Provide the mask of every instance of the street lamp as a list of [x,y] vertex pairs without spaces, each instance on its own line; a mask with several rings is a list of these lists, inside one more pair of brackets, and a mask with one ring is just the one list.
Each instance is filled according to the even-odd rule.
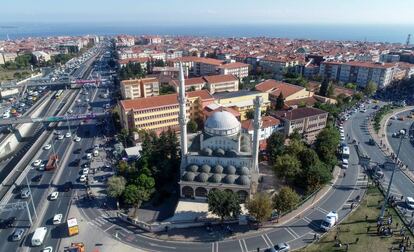
[[389,183],[388,185],[385,199],[381,209],[380,215],[380,219],[383,219],[386,206],[387,203],[390,195],[390,191],[391,187],[395,172],[397,168],[397,163],[402,143],[403,140],[406,135],[406,129],[403,129],[399,131],[400,135],[400,141],[396,157],[396,161],[394,161],[394,166]]
[[[27,179],[27,174],[26,172],[26,177],[25,175],[28,191],[29,189],[30,201],[31,201],[33,210],[36,217],[36,220],[38,216],[37,215],[36,209],[34,203],[32,194],[28,178]],[[29,213],[30,215],[30,212]]]

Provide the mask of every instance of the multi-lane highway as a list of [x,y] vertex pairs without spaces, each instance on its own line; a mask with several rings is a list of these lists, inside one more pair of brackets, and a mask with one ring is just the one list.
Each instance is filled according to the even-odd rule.
[[[53,148],[48,149],[42,148],[32,158],[31,163],[38,159],[43,160],[47,160],[52,153],[58,154],[60,158],[58,168],[54,171],[40,171],[31,166],[26,178],[28,179],[23,181],[20,188],[27,186],[27,181],[30,187],[33,201],[37,214],[37,218],[34,218],[34,223],[31,227],[25,210],[3,211],[0,216],[1,220],[12,216],[17,218],[13,228],[4,229],[0,231],[0,251],[16,251],[19,249],[28,250],[32,233],[36,227],[45,226],[48,228],[48,233],[44,242],[44,246],[50,246],[57,247],[60,238],[66,235],[65,221],[72,195],[72,191],[66,192],[63,191],[63,186],[67,181],[72,181],[75,189],[83,184],[76,180],[79,178],[79,166],[73,162],[77,159],[81,159],[84,162],[83,158],[87,149],[93,145],[93,141],[94,135],[97,131],[94,121],[76,122],[60,122],[57,127],[50,132],[45,144],[52,144]],[[73,112],[78,114],[85,113],[88,109],[86,100],[88,99],[93,112],[103,112],[102,104],[109,102],[100,98],[99,92],[107,92],[102,89],[93,88],[82,93],[78,90],[66,90],[60,99],[52,99],[52,106],[61,106],[68,102],[72,101],[70,108]],[[25,236],[20,242],[11,242],[10,236],[14,230],[19,227],[25,228]],[[77,70],[78,76],[90,75],[91,62],[88,62]],[[62,221],[63,225],[56,226],[52,225],[51,220],[56,213],[61,213],[65,216]],[[47,198],[52,191],[59,191],[59,196],[57,200],[51,201]],[[66,137],[60,140],[57,139],[56,131],[63,133],[71,132],[71,137]],[[16,192],[7,203],[26,200],[20,198],[20,194]],[[75,135],[82,138],[78,143],[74,141]],[[40,175],[41,179],[38,182],[32,178]],[[31,215],[35,216],[33,209],[30,209]],[[72,102],[78,99],[82,101],[81,103]],[[34,251],[41,250],[37,247]],[[66,110],[70,109],[66,106]]]

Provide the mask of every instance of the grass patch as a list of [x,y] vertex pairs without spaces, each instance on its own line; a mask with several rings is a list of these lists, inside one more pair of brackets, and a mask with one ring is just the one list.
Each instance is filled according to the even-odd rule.
[[[339,240],[344,244],[349,243],[349,251],[361,251],[365,252],[372,251],[378,252],[383,251],[392,251],[389,249],[394,248],[394,250],[399,251],[398,246],[402,238],[399,234],[399,230],[403,222],[398,216],[394,209],[389,209],[388,212],[393,218],[393,222],[391,226],[394,231],[394,236],[382,237],[377,235],[376,220],[380,212],[380,205],[377,203],[385,198],[384,197],[377,187],[370,187],[359,208],[348,216],[342,223],[323,237],[319,242],[312,244],[305,248],[300,250],[302,252],[337,251],[345,251],[346,249],[344,245],[341,247],[335,247],[335,242],[334,238],[336,234]],[[413,238],[410,233],[406,231],[406,235],[408,234],[412,242]],[[396,223],[398,223],[398,231],[396,231]],[[359,238],[359,242],[355,243],[357,238]],[[365,221],[366,216],[368,216],[368,221]],[[370,231],[366,232],[369,225]]]
[[0,81],[8,81],[18,79],[23,79],[29,77],[30,77],[31,74],[29,69],[27,70],[10,70],[2,68],[0,68]]

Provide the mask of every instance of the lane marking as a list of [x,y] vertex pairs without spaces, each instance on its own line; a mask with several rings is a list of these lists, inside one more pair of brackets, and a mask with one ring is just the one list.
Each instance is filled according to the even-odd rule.
[[244,239],[242,239],[242,242],[244,246],[246,252],[248,252],[249,251],[247,247],[246,243]]
[[261,235],[262,238],[265,242],[267,247],[270,247],[271,246],[268,242],[266,238],[265,239],[264,235]]
[[329,212],[321,207],[319,206],[315,208],[317,209],[317,210],[325,214],[328,214]]
[[291,227],[285,227],[285,230],[295,238],[296,238],[296,239],[300,237]]
[[243,247],[241,241],[242,240],[237,240],[239,241],[239,245],[242,252],[244,252]]
[[107,231],[115,226],[115,224],[112,224],[112,225],[104,230],[104,232],[108,232]]
[[163,248],[172,249],[176,249],[176,247],[174,247],[162,245],[157,244],[153,243],[149,243],[150,246]]

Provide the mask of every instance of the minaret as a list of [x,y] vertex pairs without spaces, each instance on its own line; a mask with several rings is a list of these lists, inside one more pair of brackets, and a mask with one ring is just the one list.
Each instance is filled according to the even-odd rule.
[[253,144],[253,149],[252,153],[253,159],[253,167],[252,167],[257,173],[259,172],[258,163],[259,143],[259,133],[261,126],[262,122],[261,121],[261,106],[263,103],[263,98],[260,96],[256,96],[255,100],[254,101],[255,112],[254,117],[254,123]]
[[178,100],[180,109],[179,113],[180,135],[180,141],[182,157],[183,159],[187,154],[188,149],[187,146],[187,128],[186,107],[186,102],[187,100],[185,94],[185,83],[182,62],[180,62],[179,65],[179,81],[180,83]]

